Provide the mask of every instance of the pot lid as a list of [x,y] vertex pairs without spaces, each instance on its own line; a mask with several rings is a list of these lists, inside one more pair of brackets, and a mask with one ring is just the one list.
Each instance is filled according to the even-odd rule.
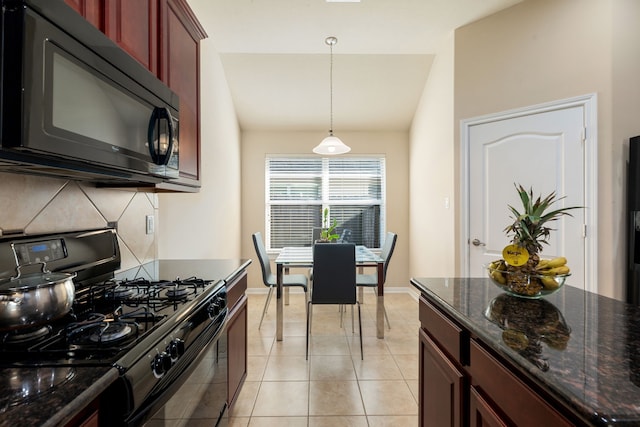
[[36,273],[24,275],[17,278],[12,278],[0,280],[0,293],[5,293],[19,291],[24,291],[59,284],[76,277],[76,273],[63,273],[50,272],[46,273]]

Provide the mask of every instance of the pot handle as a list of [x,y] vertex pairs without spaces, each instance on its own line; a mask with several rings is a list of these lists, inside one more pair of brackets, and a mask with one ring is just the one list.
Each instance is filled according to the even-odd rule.
[[46,262],[42,261],[36,263],[17,265],[16,268],[16,276],[10,278],[10,280],[15,280],[20,278],[21,277],[21,273],[20,269],[25,266],[35,265],[38,264],[42,264],[41,272],[44,274],[48,274],[51,273],[46,267]]

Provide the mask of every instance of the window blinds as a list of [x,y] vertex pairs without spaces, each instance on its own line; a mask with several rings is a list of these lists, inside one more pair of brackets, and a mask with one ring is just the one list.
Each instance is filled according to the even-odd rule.
[[343,236],[344,240],[374,248],[380,247],[380,239],[384,230],[385,170],[385,157],[340,157],[336,158],[267,156],[266,161],[266,211],[267,249],[277,249],[287,246],[308,246],[312,244],[312,228],[322,226],[322,214],[325,208],[329,208],[329,218],[331,223],[336,220],[337,224],[336,233]]

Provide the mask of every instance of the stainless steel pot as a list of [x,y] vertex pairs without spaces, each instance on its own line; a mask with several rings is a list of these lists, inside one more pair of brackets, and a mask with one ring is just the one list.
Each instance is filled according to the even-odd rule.
[[61,273],[52,273],[47,271],[43,262],[42,272],[22,275],[20,271],[21,265],[17,269],[18,276],[0,281],[0,329],[12,329],[43,324],[67,314],[70,310],[74,300],[75,290],[73,279],[77,274]]

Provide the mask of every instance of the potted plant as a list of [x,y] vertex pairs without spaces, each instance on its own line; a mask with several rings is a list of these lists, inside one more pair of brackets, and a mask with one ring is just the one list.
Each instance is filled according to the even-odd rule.
[[332,242],[336,240],[341,236],[335,233],[335,229],[337,226],[337,221],[334,219],[332,223],[330,223],[328,215],[329,211],[326,207],[323,212],[323,216],[322,227],[320,235],[319,242]]

